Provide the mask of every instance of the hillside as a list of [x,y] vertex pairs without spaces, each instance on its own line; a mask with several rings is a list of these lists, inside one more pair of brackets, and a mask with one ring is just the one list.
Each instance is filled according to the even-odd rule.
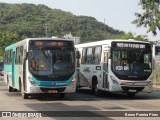
[[84,42],[89,40],[93,40],[107,39],[114,38],[123,33],[122,31],[116,30],[108,26],[103,24],[102,22],[98,22],[95,18],[88,16],[76,16],[69,12],[67,12],[57,9],[52,9],[44,5],[39,5],[29,4],[23,3],[25,4],[14,4],[0,3],[0,32],[6,32],[15,33],[21,36],[30,37],[42,37],[46,36],[46,29],[47,31],[47,35],[50,36],[57,36],[61,37],[65,35],[66,34],[72,33],[73,36],[80,36],[83,43]]

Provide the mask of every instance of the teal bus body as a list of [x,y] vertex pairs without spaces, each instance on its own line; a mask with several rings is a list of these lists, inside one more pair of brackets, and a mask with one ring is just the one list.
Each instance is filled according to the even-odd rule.
[[[9,92],[16,91],[21,91],[22,95],[24,99],[28,98],[28,96],[33,94],[50,93],[58,94],[60,97],[64,97],[65,93],[68,93],[75,92],[76,88],[75,71],[75,52],[74,45],[73,41],[69,40],[62,39],[42,38],[30,38],[26,39],[11,45],[5,48],[4,63],[4,81],[7,83]],[[63,67],[62,64],[58,63],[59,59],[60,60],[67,63],[63,64],[67,66]],[[40,62],[40,61],[44,61],[41,64],[44,66],[40,66]],[[60,66],[59,68],[54,66],[56,66],[56,65]],[[62,58],[58,58],[58,56],[60,57]],[[35,64],[32,63],[35,62]]]

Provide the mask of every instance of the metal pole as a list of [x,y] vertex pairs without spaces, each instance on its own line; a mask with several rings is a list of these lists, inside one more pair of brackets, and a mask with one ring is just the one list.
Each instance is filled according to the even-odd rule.
[[47,37],[48,37],[47,30],[47,24],[45,24],[46,36]]
[[104,23],[105,35],[106,33],[105,21],[107,19],[104,19]]

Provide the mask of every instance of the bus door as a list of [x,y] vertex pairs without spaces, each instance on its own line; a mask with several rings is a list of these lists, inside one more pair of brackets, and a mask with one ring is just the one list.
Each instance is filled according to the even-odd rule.
[[13,48],[12,59],[12,86],[15,86],[15,50]]
[[105,51],[107,50],[103,51],[103,88],[107,88],[108,90],[108,63],[109,51]]
[[26,62],[28,55],[26,48],[26,46],[24,46],[23,57],[23,87],[26,92],[27,87],[26,78]]

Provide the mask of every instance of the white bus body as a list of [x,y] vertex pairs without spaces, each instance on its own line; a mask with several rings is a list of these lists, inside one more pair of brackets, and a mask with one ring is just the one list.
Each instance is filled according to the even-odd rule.
[[151,92],[153,83],[152,56],[152,52],[150,43],[146,42],[141,42],[133,40],[132,41],[128,40],[103,40],[101,41],[93,42],[75,45],[76,49],[79,51],[80,57],[79,62],[77,59],[77,88],[82,87],[89,87],[94,91],[96,95],[99,95],[101,91],[122,92],[127,93],[128,96],[134,96],[136,93],[141,92]]

